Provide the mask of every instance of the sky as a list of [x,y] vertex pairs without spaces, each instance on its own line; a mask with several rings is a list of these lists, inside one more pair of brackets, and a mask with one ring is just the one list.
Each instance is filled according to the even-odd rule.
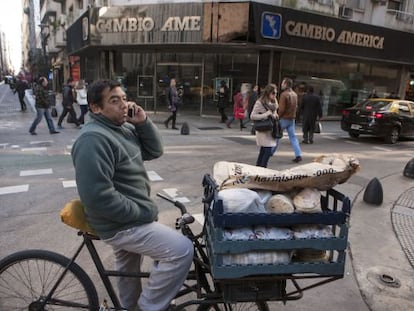
[[21,29],[22,9],[22,5],[21,0],[0,0],[0,26],[1,30],[5,33],[6,40],[10,42],[11,56],[11,61],[17,73],[21,66]]

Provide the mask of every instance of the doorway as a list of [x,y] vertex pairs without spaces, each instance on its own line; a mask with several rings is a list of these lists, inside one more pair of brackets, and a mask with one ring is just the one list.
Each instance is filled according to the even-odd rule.
[[177,87],[182,89],[182,100],[180,110],[190,113],[200,113],[202,105],[201,87],[203,78],[203,67],[201,63],[189,63],[167,62],[162,62],[156,64],[156,93],[158,106],[159,110],[163,111],[167,110],[168,105],[167,102],[167,95],[170,79],[175,78],[177,83]]

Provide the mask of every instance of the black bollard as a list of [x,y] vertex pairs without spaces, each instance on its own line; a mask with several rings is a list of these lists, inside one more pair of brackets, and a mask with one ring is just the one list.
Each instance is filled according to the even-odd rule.
[[414,158],[407,163],[404,169],[403,174],[405,177],[414,178]]
[[365,190],[364,194],[363,199],[366,203],[378,205],[381,205],[383,201],[383,191],[382,186],[379,180],[375,176],[368,184]]
[[181,135],[189,135],[190,133],[190,131],[189,126],[187,122],[185,122],[182,124],[181,131]]

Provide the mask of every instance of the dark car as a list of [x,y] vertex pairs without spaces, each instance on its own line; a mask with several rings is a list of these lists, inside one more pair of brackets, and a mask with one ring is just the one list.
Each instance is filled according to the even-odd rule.
[[342,115],[341,126],[342,130],[347,131],[351,137],[356,138],[361,134],[373,135],[379,137],[383,137],[386,143],[394,144],[403,136],[410,136],[414,135],[414,102],[405,100],[395,99],[371,98],[359,103],[352,107],[343,110]]

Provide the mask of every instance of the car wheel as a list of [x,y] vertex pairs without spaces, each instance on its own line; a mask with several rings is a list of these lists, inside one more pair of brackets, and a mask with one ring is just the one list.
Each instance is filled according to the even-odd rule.
[[399,131],[397,127],[393,127],[389,133],[384,137],[385,142],[389,144],[393,144],[397,143],[397,142],[399,138]]
[[349,132],[349,136],[352,138],[358,138],[360,134],[356,132]]

